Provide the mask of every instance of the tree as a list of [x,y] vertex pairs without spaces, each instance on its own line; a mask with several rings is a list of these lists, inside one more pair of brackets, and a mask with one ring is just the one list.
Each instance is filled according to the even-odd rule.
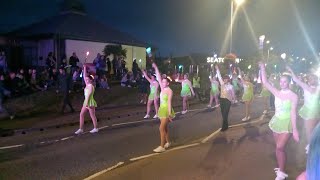
[[103,51],[104,53],[104,55],[108,56],[112,54],[114,57],[114,59],[118,59],[119,57],[126,58],[127,56],[127,50],[122,48],[122,46],[120,45],[106,45]]

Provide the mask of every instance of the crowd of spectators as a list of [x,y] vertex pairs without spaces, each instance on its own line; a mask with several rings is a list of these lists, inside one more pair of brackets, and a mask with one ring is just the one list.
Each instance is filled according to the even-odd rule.
[[[46,67],[40,67],[23,68],[16,70],[12,70],[7,67],[7,60],[4,52],[0,52],[0,110],[1,112],[3,100],[10,98],[18,97],[28,95],[40,91],[44,91],[51,90],[59,92],[66,76],[70,77],[70,86],[71,91],[81,91],[84,86],[82,75],[82,67],[79,67],[80,61],[75,52],[68,60],[64,54],[59,62],[52,52],[49,53],[45,60]],[[98,53],[96,57],[93,61],[93,72],[88,72],[95,75],[95,84],[97,88],[110,89],[108,81],[110,79],[120,82],[120,86],[127,87],[139,88],[139,93],[143,92],[143,97],[146,97],[146,92],[149,90],[148,83],[143,76],[135,59],[133,62],[132,67],[132,71],[128,71],[126,67],[126,63],[123,58],[119,57],[111,61],[108,57],[107,57]],[[140,102],[144,102],[144,100]]]

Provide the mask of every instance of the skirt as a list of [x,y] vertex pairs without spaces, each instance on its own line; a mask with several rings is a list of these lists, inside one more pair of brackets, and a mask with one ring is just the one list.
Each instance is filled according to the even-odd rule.
[[185,90],[181,91],[181,97],[187,97],[185,96],[190,97],[191,97],[191,92],[188,88],[188,90]]
[[292,127],[290,115],[274,115],[270,121],[269,123],[269,127],[273,132],[278,133],[292,133]]
[[319,107],[312,108],[308,107],[305,105],[303,105],[299,111],[299,113],[300,117],[304,119],[305,120],[311,120],[320,119],[320,111]]
[[252,93],[244,93],[242,97],[242,100],[245,101],[249,101],[253,100],[254,94]]
[[161,119],[166,118],[170,118],[168,117],[173,118],[175,117],[175,113],[173,109],[172,108],[171,113],[170,115],[168,111],[168,107],[167,105],[163,105],[161,103],[158,111],[158,117]]

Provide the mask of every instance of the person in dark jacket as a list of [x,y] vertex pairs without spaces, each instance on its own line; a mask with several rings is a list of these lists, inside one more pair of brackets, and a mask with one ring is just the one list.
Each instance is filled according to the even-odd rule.
[[71,112],[75,112],[74,108],[72,106],[70,99],[70,93],[72,85],[71,86],[72,80],[71,75],[66,73],[65,69],[64,68],[60,68],[59,71],[58,86],[59,90],[57,90],[58,93],[60,89],[63,95],[63,103],[62,107],[61,112],[63,115],[66,105],[70,106]]
[[11,96],[11,92],[8,90],[6,88],[4,84],[4,75],[1,74],[0,77],[0,113],[5,112],[7,112],[10,118],[10,119],[14,119],[15,116],[13,112],[9,107],[4,105],[3,103],[5,98]]

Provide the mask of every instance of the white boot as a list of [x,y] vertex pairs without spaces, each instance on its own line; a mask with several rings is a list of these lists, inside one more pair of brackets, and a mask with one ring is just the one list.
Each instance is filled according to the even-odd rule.
[[276,180],[285,180],[288,176],[289,175],[281,171],[280,170],[279,168],[275,168],[274,170],[277,176],[275,179]]
[[309,152],[309,144],[308,144],[305,149],[306,150],[306,154],[310,153]]

